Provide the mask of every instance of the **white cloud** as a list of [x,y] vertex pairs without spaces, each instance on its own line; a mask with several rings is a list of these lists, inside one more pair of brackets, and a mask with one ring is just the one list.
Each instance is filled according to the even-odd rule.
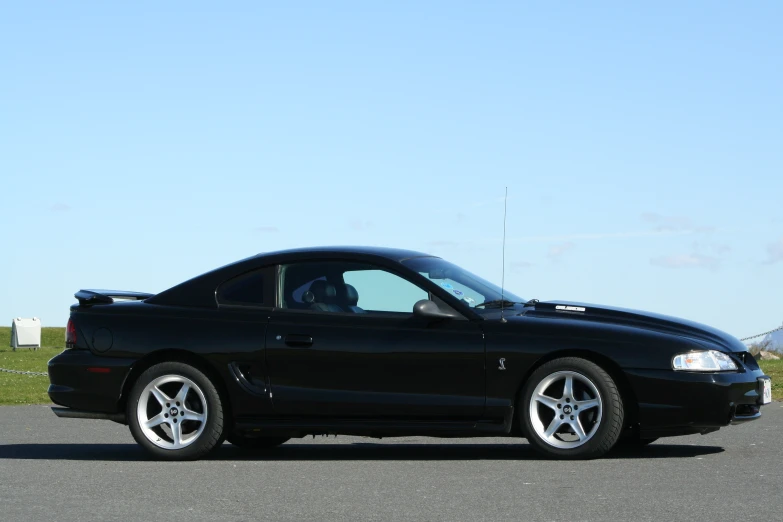
[[646,212],[641,215],[642,220],[654,224],[657,231],[666,231],[689,230],[693,228],[693,224],[690,218],[679,216],[665,216],[651,212]]
[[655,257],[650,260],[651,264],[667,268],[703,268],[714,269],[718,268],[720,261],[716,258],[696,253],[679,255]]
[[429,247],[442,247],[449,248],[458,246],[457,242],[445,240],[433,240],[435,241],[430,241],[425,244]]
[[564,254],[571,250],[575,247],[574,243],[570,242],[566,242],[559,244],[550,246],[547,256],[551,261],[556,261],[560,259]]
[[352,219],[349,223],[350,228],[356,231],[360,231],[368,229],[373,227],[373,223],[370,221],[363,221],[360,219]]
[[521,236],[513,237],[508,239],[508,243],[543,242],[551,242],[555,241],[568,242],[576,240],[593,240],[616,239],[627,239],[648,237],[684,235],[692,233],[692,231],[685,230],[679,231],[666,230],[662,231],[655,230],[653,231],[648,230],[644,231],[615,232],[601,233],[588,233],[557,235],[527,236]]
[[646,212],[641,215],[641,219],[646,222],[653,224],[655,226],[654,230],[660,232],[696,232],[707,233],[715,231],[714,227],[708,226],[697,226],[690,218],[683,216],[667,216],[652,212]]
[[775,263],[783,261],[783,238],[780,238],[779,240],[767,246],[768,258],[766,262],[769,264]]
[[[502,196],[489,200],[482,201],[471,204],[472,207],[481,207],[489,205],[498,205],[498,208],[501,209],[503,208],[503,204],[506,198],[503,196]],[[514,199],[513,197],[508,197],[508,201]]]

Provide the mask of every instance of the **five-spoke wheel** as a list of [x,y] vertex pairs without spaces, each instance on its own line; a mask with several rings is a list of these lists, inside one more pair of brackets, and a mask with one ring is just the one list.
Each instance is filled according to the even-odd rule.
[[592,458],[602,455],[615,444],[620,434],[623,420],[623,407],[621,397],[613,380],[601,367],[585,359],[569,357],[554,360],[544,364],[531,375],[520,399],[521,424],[528,440],[537,450],[551,457],[566,458]]
[[140,375],[133,388],[129,397],[127,414],[130,430],[137,442],[157,457],[172,460],[183,460],[199,458],[210,451],[223,440],[223,413],[221,399],[214,385],[201,371],[187,364],[176,362],[167,362],[153,366]]
[[575,448],[584,444],[595,434],[601,422],[602,406],[601,395],[594,383],[583,375],[572,371],[557,371],[541,380],[534,391],[529,404],[531,423],[537,435],[553,447],[566,449]]
[[137,408],[137,417],[143,433],[151,443],[165,449],[181,449],[193,443],[203,433],[208,414],[207,402],[203,392],[191,379],[178,375],[164,375],[153,380],[142,391]]

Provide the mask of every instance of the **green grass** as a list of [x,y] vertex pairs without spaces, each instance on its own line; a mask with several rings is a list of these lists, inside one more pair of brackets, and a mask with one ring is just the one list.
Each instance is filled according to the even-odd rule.
[[[65,327],[42,327],[41,344],[42,347],[65,349]],[[0,327],[0,350],[6,349],[10,349],[11,327]],[[0,367],[4,367],[1,363]]]
[[[25,371],[46,372],[48,360],[64,350],[64,328],[42,328],[42,348],[38,350],[21,349],[14,352],[9,348],[10,338],[10,327],[0,327],[0,368],[5,368]],[[46,392],[49,382],[47,377],[20,375],[0,372],[0,405],[46,404],[51,403]],[[783,359],[775,361],[758,361],[761,367],[767,375],[772,376],[773,388],[773,399],[783,402]]]
[[[47,362],[65,348],[65,329],[61,327],[42,327],[41,349],[31,350],[24,348],[13,351],[10,347],[10,327],[0,327],[0,368],[4,368],[25,371],[46,372]],[[0,405],[46,404],[51,402],[46,392],[49,384],[48,378],[44,376],[34,376],[11,374],[0,371]]]
[[759,361],[759,365],[766,374],[772,378],[772,394],[774,400],[783,401],[783,359],[778,360]]

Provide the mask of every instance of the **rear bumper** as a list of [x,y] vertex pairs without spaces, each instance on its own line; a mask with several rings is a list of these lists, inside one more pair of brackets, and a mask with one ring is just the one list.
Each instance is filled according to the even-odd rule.
[[739,424],[760,418],[761,397],[759,379],[767,376],[760,370],[731,373],[712,373],[704,374],[666,370],[627,370],[626,372],[639,404],[638,419],[640,431],[649,436],[661,436],[694,433],[706,433],[731,424]]
[[119,403],[125,380],[135,360],[96,356],[88,350],[66,350],[49,361],[48,368],[50,383],[48,390],[49,396],[54,403],[65,407],[93,412],[118,413],[120,409]]
[[79,410],[71,408],[57,407],[52,407],[51,409],[56,416],[63,418],[80,418],[96,420],[111,420],[123,424],[127,424],[125,413],[102,413],[89,411]]

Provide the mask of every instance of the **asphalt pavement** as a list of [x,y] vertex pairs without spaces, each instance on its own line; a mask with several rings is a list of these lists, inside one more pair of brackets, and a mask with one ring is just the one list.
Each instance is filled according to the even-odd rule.
[[353,437],[295,439],[276,449],[260,454],[248,454],[226,443],[209,460],[181,463],[151,462],[133,440],[126,427],[107,421],[59,419],[45,406],[0,407],[0,521],[191,521],[464,520],[582,521],[783,520],[783,402],[764,407],[762,419],[746,425],[729,427],[712,434],[663,439],[641,451],[616,451],[601,460],[573,462],[541,460],[522,439],[456,439],[406,438],[377,440]]

